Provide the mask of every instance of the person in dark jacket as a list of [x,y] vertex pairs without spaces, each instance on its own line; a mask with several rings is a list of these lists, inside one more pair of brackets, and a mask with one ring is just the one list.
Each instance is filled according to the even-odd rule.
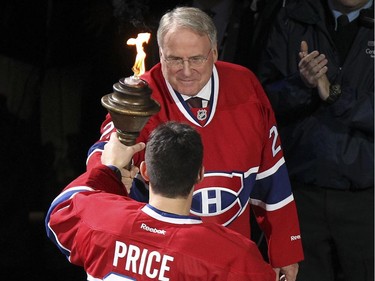
[[[294,0],[285,2],[278,15],[262,54],[257,72],[275,111],[300,220],[305,259],[300,265],[297,280],[325,280],[374,280],[374,102],[374,33],[373,0]],[[344,20],[339,15],[345,15]]]

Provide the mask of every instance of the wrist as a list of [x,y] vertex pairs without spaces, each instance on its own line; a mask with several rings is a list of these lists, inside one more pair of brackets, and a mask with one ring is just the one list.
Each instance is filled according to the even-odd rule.
[[113,165],[105,165],[109,168],[114,172],[116,176],[119,180],[120,182],[122,178],[122,176],[121,172],[119,168]]
[[324,102],[328,97],[329,95],[329,91],[331,83],[329,81],[326,75],[323,75],[319,80],[318,78],[317,85],[317,89],[320,97]]
[[330,85],[329,90],[329,94],[326,100],[324,101],[328,104],[332,104],[337,101],[337,100],[341,95],[342,94],[341,90],[341,86],[338,84],[332,84],[334,85]]

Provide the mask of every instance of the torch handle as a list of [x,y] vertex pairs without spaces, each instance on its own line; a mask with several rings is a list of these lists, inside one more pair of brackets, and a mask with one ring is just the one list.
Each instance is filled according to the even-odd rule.
[[[136,138],[138,137],[139,133],[134,133],[130,134],[122,131],[118,129],[116,129],[117,135],[121,143],[127,146],[130,146],[136,144]],[[141,184],[136,186],[139,192],[144,196],[148,196],[148,190],[145,185]],[[130,171],[131,167],[131,162],[129,162],[124,168]]]
[[[135,144],[136,144],[136,138],[138,137],[139,133],[131,133],[125,132],[119,129],[116,129],[118,139],[119,139],[121,143],[127,146],[131,146]],[[131,166],[131,163],[128,163],[124,168],[128,170],[130,170]]]

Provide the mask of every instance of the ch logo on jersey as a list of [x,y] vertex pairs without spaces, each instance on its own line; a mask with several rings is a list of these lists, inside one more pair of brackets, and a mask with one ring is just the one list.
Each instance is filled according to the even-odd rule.
[[205,221],[209,221],[219,223],[225,226],[227,225],[240,215],[245,208],[248,202],[250,194],[250,191],[244,189],[244,185],[243,174],[237,173],[228,174],[224,173],[206,173],[202,182],[198,185],[196,185],[193,195],[193,199],[191,211],[192,214],[199,216]]

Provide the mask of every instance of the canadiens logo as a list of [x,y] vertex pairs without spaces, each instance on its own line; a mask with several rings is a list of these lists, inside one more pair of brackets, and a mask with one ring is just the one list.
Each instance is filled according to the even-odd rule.
[[244,190],[244,185],[243,174],[237,173],[228,174],[222,173],[206,173],[204,179],[200,184],[196,186],[193,195],[193,199],[191,211],[192,214],[199,216],[205,221],[210,221],[219,223],[225,226],[231,223],[234,219],[240,215],[245,208],[249,200],[250,194],[250,188]]
[[197,112],[197,119],[200,121],[202,121],[206,119],[207,117],[207,110],[205,109],[199,109]]

